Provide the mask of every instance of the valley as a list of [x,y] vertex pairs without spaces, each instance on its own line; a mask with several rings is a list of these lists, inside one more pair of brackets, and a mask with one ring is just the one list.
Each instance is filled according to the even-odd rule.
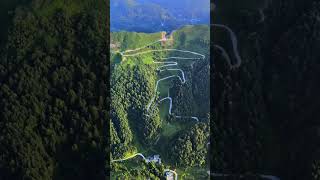
[[166,31],[170,31],[181,28],[186,25],[209,24],[210,20],[210,9],[208,5],[210,0],[200,0],[196,1],[184,0],[178,0],[174,1],[166,0],[113,0],[110,5],[111,7],[111,31],[114,32],[120,31],[141,32],[151,33],[165,30]]

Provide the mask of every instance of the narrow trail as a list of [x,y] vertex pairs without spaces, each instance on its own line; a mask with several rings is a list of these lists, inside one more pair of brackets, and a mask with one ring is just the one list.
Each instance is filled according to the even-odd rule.
[[[161,39],[159,40],[158,40],[143,46],[135,49],[131,49],[120,52],[123,58],[124,57],[132,57],[145,54],[156,52],[178,52],[185,53],[197,56],[198,57],[183,57],[175,56],[163,58],[159,59],[163,61],[157,61],[153,60],[154,65],[155,64],[164,64],[157,67],[157,71],[161,72],[166,71],[177,71],[181,72],[181,76],[179,75],[171,75],[157,80],[155,89],[154,90],[154,95],[151,99],[147,105],[147,111],[148,113],[153,104],[157,105],[159,103],[165,100],[169,100],[170,105],[168,110],[168,114],[172,116],[172,98],[169,96],[161,99],[157,102],[156,103],[155,102],[157,95],[159,84],[160,82],[171,79],[172,78],[178,78],[182,84],[185,84],[186,82],[185,74],[183,70],[179,68],[172,68],[178,66],[179,63],[176,61],[165,61],[173,59],[178,60],[201,60],[205,59],[206,56],[197,52],[186,50],[167,48],[164,49],[148,50],[141,52],[136,52],[160,42],[166,41],[165,39]],[[199,122],[199,118],[194,116],[180,116],[176,115],[175,117],[180,119],[184,118],[188,119],[192,119],[198,122]],[[128,54],[128,53],[132,53],[133,54]]]

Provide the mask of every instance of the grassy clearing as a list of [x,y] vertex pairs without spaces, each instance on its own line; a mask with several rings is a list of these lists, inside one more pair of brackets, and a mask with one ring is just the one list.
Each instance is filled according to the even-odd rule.
[[134,49],[142,47],[152,42],[154,42],[160,39],[161,37],[161,33],[149,33],[151,34],[145,33],[127,32],[114,32],[112,33],[111,34],[111,42],[119,42],[120,44],[120,50],[122,51],[130,49]]
[[[174,77],[167,79],[160,82],[158,86],[158,92],[160,93],[159,96],[161,98],[167,97],[168,96],[168,92],[170,88],[171,87],[173,82],[171,82],[175,79],[180,79],[177,77]],[[159,75],[159,79],[170,76],[175,75],[180,76],[182,79],[182,75],[180,71],[164,71],[160,74],[162,75]],[[177,67],[172,67],[175,68]]]
[[169,100],[163,102],[159,105],[159,109],[160,117],[162,120],[166,120],[166,119],[169,114],[168,115],[169,105]]
[[[121,57],[121,55],[119,55],[117,62],[120,62],[124,64],[124,65],[128,65],[131,68],[138,65],[153,65],[153,57],[149,55],[138,56],[132,57]],[[112,61],[115,63],[115,60]]]
[[136,64],[135,60],[130,58],[123,58],[122,61],[123,65],[128,66],[131,68],[135,66]]
[[153,64],[153,58],[151,56],[147,56],[143,58],[142,61],[143,64]]
[[165,122],[163,123],[162,132],[162,136],[166,138],[168,138],[172,137],[178,133],[180,131],[184,129],[185,129],[185,125],[181,124],[183,123],[177,122]]
[[160,81],[158,85],[159,99],[160,97],[160,99],[168,96],[168,91],[170,86],[171,80],[169,79],[161,81]]

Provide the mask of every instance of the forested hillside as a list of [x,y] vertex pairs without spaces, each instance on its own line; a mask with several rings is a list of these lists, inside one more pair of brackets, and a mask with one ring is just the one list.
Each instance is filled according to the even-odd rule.
[[[111,159],[116,160],[128,158],[138,153],[142,153],[145,157],[159,153],[163,164],[147,164],[140,160],[141,156],[124,161],[111,163],[112,174],[111,178],[130,179],[134,177],[141,178],[163,178],[163,169],[177,169],[179,177],[202,178],[207,177],[208,163],[208,151],[207,144],[209,140],[209,89],[210,85],[209,80],[210,76],[209,71],[209,26],[187,26],[173,32],[173,42],[162,43],[158,41],[161,37],[161,33],[154,33],[150,34],[129,32],[116,32],[111,34],[111,60],[112,64],[111,87],[111,125],[110,129],[111,137]],[[160,62],[169,63],[176,60],[177,65],[169,65],[173,68],[181,68],[180,71],[166,71]],[[194,51],[205,55],[204,59],[198,58],[195,54],[176,51],[167,51],[162,49],[174,49]],[[148,111],[148,103],[155,97],[155,102]],[[171,57],[182,57],[191,59],[176,59]],[[182,83],[182,76],[186,79],[186,84]],[[176,78],[163,79],[170,76],[176,76]],[[164,99],[172,98],[170,101],[161,101]],[[198,117],[199,121],[191,117]],[[145,53],[153,50],[154,52]]]
[[[275,175],[285,180],[304,179],[319,179],[319,102],[319,60],[320,54],[318,50],[320,45],[320,3],[313,0],[302,1],[296,0],[263,1],[255,2],[248,0],[235,5],[228,1],[217,1],[214,22],[229,25],[236,33],[238,38],[240,53],[242,57],[242,63],[239,68],[231,70],[220,52],[216,49],[215,53],[214,70],[214,90],[215,118],[216,128],[212,129],[213,134],[217,139],[217,143],[213,145],[214,158],[211,162],[213,168],[221,171],[236,173],[270,174]],[[229,37],[217,29],[213,34],[215,43],[221,43],[231,53]]]
[[58,0],[54,1],[44,0],[35,0],[25,4],[18,4],[16,9],[12,13],[12,19],[9,24],[4,47],[0,57],[0,179],[32,179],[36,180],[55,179],[105,179],[106,139],[104,135],[107,112],[106,100],[108,85],[107,43],[106,12],[106,2],[89,0],[79,2]]

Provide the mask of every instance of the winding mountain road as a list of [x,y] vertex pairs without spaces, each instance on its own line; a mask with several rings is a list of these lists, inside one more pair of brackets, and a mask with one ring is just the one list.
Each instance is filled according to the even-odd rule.
[[[163,42],[164,40],[165,39],[161,39],[154,42],[148,44],[139,48],[126,50],[121,52],[120,53],[122,57],[131,57],[145,54],[155,52],[163,52],[172,51],[186,53],[198,56],[199,57],[181,57],[175,56],[164,58],[159,58],[162,60],[168,60],[172,59],[181,60],[198,60],[205,59],[205,55],[195,52],[186,50],[174,49],[151,50],[143,51],[143,52],[133,53],[152,45],[159,42]],[[156,98],[159,84],[162,81],[169,80],[167,79],[174,78],[178,78],[182,84],[185,84],[186,82],[185,74],[183,70],[179,68],[173,68],[173,66],[178,66],[178,62],[176,61],[153,61],[154,64],[164,64],[158,67],[157,66],[157,70],[161,72],[166,71],[177,71],[181,72],[181,77],[178,75],[171,75],[157,80],[155,90],[154,96],[152,97],[147,106],[147,110],[148,112],[151,106],[154,102]],[[138,156],[142,157],[146,162],[146,158],[141,153],[137,153],[135,154],[130,156],[122,159],[113,160],[110,162],[120,162],[128,160]],[[171,98],[168,93],[168,96],[159,100],[157,103],[160,103],[166,100],[169,100],[169,107],[168,112],[171,116],[172,112],[172,98]],[[199,122],[199,118],[194,116],[178,116],[176,115],[175,117],[180,119],[185,118],[189,118],[193,119],[198,122]],[[175,180],[178,180],[178,174],[174,171],[169,169],[165,169],[164,172],[171,172],[175,174]],[[128,53],[132,53],[134,54],[126,54]]]
[[[196,52],[185,50],[173,49],[151,50],[147,50],[142,52],[134,53],[147,47],[152,45],[156,43],[165,41],[165,39],[161,39],[154,42],[148,44],[139,48],[127,50],[119,53],[124,57],[132,57],[149,53],[156,52],[174,51],[192,54],[198,56],[193,58],[187,57],[178,57],[174,56],[174,57],[161,58],[161,60],[177,59],[184,60],[198,60],[205,59],[205,55]],[[182,75],[181,77],[178,75],[171,75],[157,80],[155,90],[155,95],[152,97],[147,106],[147,112],[155,100],[157,95],[158,87],[160,82],[167,80],[171,78],[178,78],[183,85],[186,81],[185,75],[183,70],[178,68],[170,68],[173,66],[177,66],[179,62],[175,61],[153,61],[154,64],[164,64],[156,68],[159,72],[168,71],[180,71]],[[231,39],[233,52],[236,62],[235,64],[232,64],[230,57],[224,48],[218,45],[214,45],[214,47],[221,51],[222,55],[227,61],[231,69],[240,68],[242,60],[239,54],[237,38],[234,32],[227,26],[220,24],[212,24],[210,25],[217,28],[221,28],[225,30],[229,33]],[[169,107],[168,112],[171,116],[172,112],[172,99],[168,94],[168,96],[159,100],[158,103],[160,103],[166,100],[169,100]],[[115,162],[124,161],[135,157],[140,155],[146,162],[146,158],[140,153],[137,153],[133,155],[123,159],[115,160],[110,161]],[[232,174],[211,173],[208,171],[209,175],[217,177],[222,177],[231,176]],[[180,119],[185,118],[189,118],[193,119],[199,123],[199,118],[194,116],[180,116],[176,115],[175,117]],[[269,175],[259,175],[260,177],[272,180],[280,180],[278,177]],[[165,169],[164,172],[171,172],[175,174],[175,180],[179,179],[178,178],[178,174],[174,171],[169,169]],[[128,53],[132,53],[134,54],[126,54]]]
[[[132,57],[149,53],[158,52],[178,52],[185,53],[197,56],[198,57],[183,57],[175,56],[164,58],[159,58],[162,60],[176,59],[177,60],[198,60],[205,59],[205,55],[193,51],[177,49],[172,49],[166,48],[168,49],[152,50],[148,50],[141,52],[137,52],[152,45],[156,43],[165,41],[165,39],[161,39],[159,40],[158,40],[138,48],[126,50],[119,53],[124,57]],[[178,78],[182,84],[185,84],[186,82],[185,74],[183,70],[179,68],[170,68],[173,66],[178,66],[178,62],[176,61],[153,61],[154,64],[165,64],[158,67],[157,66],[157,70],[161,72],[166,71],[180,71],[181,73],[181,77],[178,75],[171,75],[157,80],[156,85],[154,92],[155,92],[153,97],[151,99],[147,105],[147,111],[149,112],[150,109],[152,105],[156,99],[159,85],[160,82],[163,81],[173,78]],[[158,103],[168,99],[170,102],[170,106],[168,110],[168,112],[171,116],[172,112],[172,98],[168,96],[168,97],[161,99]],[[186,118],[193,119],[199,122],[199,118],[194,116],[176,116],[174,117],[181,118]]]
[[[122,57],[131,57],[144,54],[155,52],[174,51],[179,52],[188,53],[199,56],[198,58],[177,57],[173,57],[163,58],[160,60],[178,59],[183,60],[181,59],[188,60],[198,60],[205,59],[205,55],[196,52],[176,49],[149,50],[143,52],[135,53],[136,52],[154,44],[160,42],[166,41],[166,39],[161,39],[154,42],[148,44],[139,48],[126,50],[120,53]],[[239,54],[237,37],[236,36],[232,29],[225,25],[219,24],[211,24],[211,26],[222,29],[226,30],[229,34],[231,39],[233,52],[236,62],[233,64],[230,57],[224,48],[218,45],[213,46],[220,51],[221,51],[222,55],[227,61],[231,69],[238,68],[241,66],[242,60]],[[159,83],[162,81],[167,80],[171,78],[178,78],[183,85],[186,81],[184,72],[182,69],[174,68],[169,68],[167,67],[177,66],[179,62],[173,61],[153,61],[154,64],[165,64],[156,69],[161,72],[166,71],[180,71],[182,75],[182,79],[179,75],[173,75],[162,78],[157,81],[155,89],[155,95],[152,97],[147,106],[147,110],[149,111],[150,107],[155,101]],[[123,161],[139,156],[143,158],[146,162],[146,158],[141,153],[137,153],[133,155],[122,159],[114,160],[110,162],[119,162]],[[162,98],[157,102],[160,103],[168,99],[170,104],[169,108],[168,113],[171,114],[172,106],[172,99],[168,94],[168,97]],[[219,177],[226,177],[231,176],[234,174],[211,173],[208,170],[207,172],[210,176]],[[281,179],[275,176],[260,174],[259,176],[262,178],[272,180],[279,180]],[[265,16],[262,9],[258,9],[261,16],[259,23],[263,22],[265,20]],[[197,121],[199,121],[198,117],[192,116],[174,116],[177,118],[191,118]],[[171,172],[175,174],[175,180],[179,179],[178,178],[178,174],[174,171],[169,169],[165,169],[164,172]],[[216,7],[213,3],[214,9]],[[126,54],[128,53],[134,53],[132,54]]]
[[[232,43],[233,51],[235,58],[237,62],[234,64],[231,63],[230,58],[226,59],[229,61],[230,61],[230,67],[231,69],[235,68],[239,68],[241,64],[242,60],[239,54],[238,47],[238,43],[237,38],[235,34],[232,30],[232,29],[225,25],[219,24],[211,24],[211,26],[224,29],[229,33]],[[220,51],[221,49],[223,53],[227,54],[225,50],[220,46],[217,46],[216,44],[216,49],[217,47]]]

